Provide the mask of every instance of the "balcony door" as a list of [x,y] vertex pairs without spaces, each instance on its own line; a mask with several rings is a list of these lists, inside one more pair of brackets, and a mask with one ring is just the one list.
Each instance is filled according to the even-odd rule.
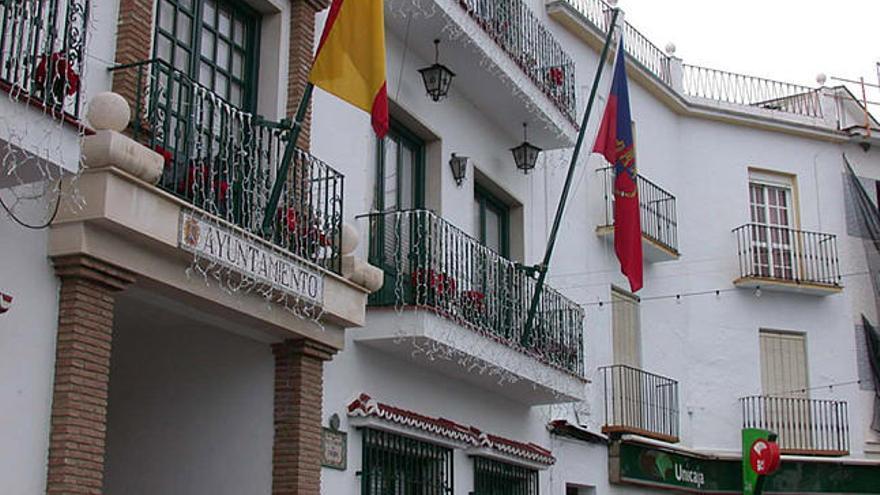
[[761,330],[760,335],[760,347],[762,390],[767,399],[764,413],[771,430],[775,431],[780,437],[780,446],[784,448],[796,447],[808,451],[813,447],[811,412],[809,400],[808,372],[805,335],[796,333]]
[[237,107],[250,112],[254,108],[256,89],[257,50],[259,35],[259,15],[240,1],[216,0],[160,0],[157,7],[155,30],[155,57],[163,61]]
[[609,424],[637,428],[641,428],[646,424],[645,417],[647,410],[642,403],[644,392],[640,373],[641,363],[640,309],[638,300],[634,295],[613,287],[611,292],[612,308],[612,340],[613,364],[617,365],[611,375],[613,395],[607,400],[612,400],[611,417],[607,419]]
[[750,192],[751,232],[752,244],[751,248],[754,268],[758,276],[778,279],[793,280],[795,276],[792,195],[791,187],[755,181],[749,183]]
[[[424,176],[425,144],[416,135],[397,123],[393,121],[389,132],[377,145],[377,160],[373,210],[384,213],[424,208]],[[431,249],[424,243],[430,239],[428,234],[426,216],[408,213],[399,215],[386,214],[378,217],[372,222],[371,243],[371,262],[385,270],[385,283],[382,289],[371,298],[377,302],[397,297],[395,290],[401,280],[413,275],[422,280],[428,273],[420,274],[419,270],[427,271],[425,256],[437,249]],[[413,293],[406,293],[407,300],[412,300]]]
[[378,151],[377,176],[377,185],[374,204],[376,210],[381,211],[410,210],[424,207],[424,142],[411,132],[396,123],[392,123],[391,128],[385,138],[379,142]]

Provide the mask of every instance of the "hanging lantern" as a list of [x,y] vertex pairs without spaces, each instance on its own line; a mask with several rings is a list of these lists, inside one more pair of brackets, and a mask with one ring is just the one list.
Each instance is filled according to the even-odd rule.
[[455,75],[449,68],[439,63],[439,39],[434,39],[435,49],[435,63],[429,67],[424,68],[419,70],[422,76],[426,91],[433,101],[437,102],[446,97],[448,93],[452,80]]
[[453,176],[458,186],[461,186],[466,177],[468,157],[455,155],[457,153],[452,153],[449,163],[452,171]]
[[535,167],[538,156],[542,150],[540,148],[529,143],[527,139],[527,124],[523,122],[523,128],[524,142],[518,146],[511,149],[517,167],[526,174],[528,174]]

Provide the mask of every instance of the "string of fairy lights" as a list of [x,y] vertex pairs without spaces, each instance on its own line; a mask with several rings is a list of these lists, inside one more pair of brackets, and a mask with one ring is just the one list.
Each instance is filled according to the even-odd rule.
[[[0,128],[4,129],[0,151],[0,177],[5,185],[0,191],[0,209],[14,222],[26,229],[38,230],[47,228],[57,215],[62,201],[75,210],[83,205],[77,187],[77,180],[83,168],[80,156],[78,163],[71,163],[68,150],[72,142],[79,144],[85,135],[85,126],[72,126],[64,117],[83,110],[77,95],[87,95],[84,58],[88,57],[91,37],[86,34],[94,31],[94,20],[86,14],[86,3],[77,1],[59,5],[58,18],[69,24],[64,37],[44,37],[41,33],[49,33],[44,24],[47,20],[40,2],[14,2],[6,7],[18,30],[20,44],[11,45],[10,57],[16,57],[15,49],[35,54],[33,60],[23,63],[10,59],[5,78],[10,85],[5,97],[11,102],[0,116]],[[66,161],[70,170],[65,172],[57,165]],[[35,111],[42,114],[40,119],[33,119]]]
[[[672,300],[679,302],[688,298],[706,296],[710,295],[719,296],[724,293],[737,292],[743,293],[744,289],[736,287],[727,287],[723,288],[691,291],[685,291],[645,296],[634,296],[636,303],[667,300]],[[584,308],[591,307],[601,307],[627,301],[623,301],[609,299],[589,302],[581,302],[577,304]],[[873,275],[879,272],[867,270],[863,271],[841,274],[840,279],[852,277]],[[760,285],[754,288],[754,295],[760,298],[763,292]]]

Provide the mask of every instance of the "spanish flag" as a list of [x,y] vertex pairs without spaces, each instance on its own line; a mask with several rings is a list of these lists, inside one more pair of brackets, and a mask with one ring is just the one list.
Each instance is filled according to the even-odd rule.
[[309,78],[311,83],[371,114],[372,126],[377,136],[381,138],[387,133],[389,125],[386,77],[383,0],[333,0]]

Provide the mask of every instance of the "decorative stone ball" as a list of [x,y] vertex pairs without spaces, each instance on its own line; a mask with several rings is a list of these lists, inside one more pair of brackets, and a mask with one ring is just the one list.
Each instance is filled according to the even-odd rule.
[[816,78],[816,82],[821,86],[824,86],[827,80],[827,76],[823,73],[819,73]]
[[87,117],[89,122],[95,130],[110,130],[120,132],[124,130],[128,125],[131,117],[131,111],[128,103],[121,95],[111,92],[103,92],[94,96],[89,103]]
[[666,53],[670,56],[674,55],[676,51],[676,45],[671,42],[666,45],[665,49]]
[[359,235],[357,229],[348,223],[343,223],[341,239],[341,250],[343,255],[349,255],[356,249],[359,243]]

